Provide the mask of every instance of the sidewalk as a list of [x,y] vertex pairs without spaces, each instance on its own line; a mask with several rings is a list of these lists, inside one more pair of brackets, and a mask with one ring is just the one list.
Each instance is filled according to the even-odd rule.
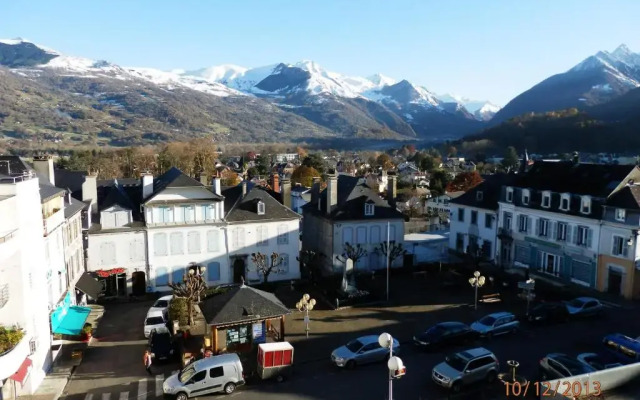
[[[76,351],[81,351],[83,354],[91,344],[92,338],[89,343],[77,341],[64,341],[61,350],[53,364],[51,369],[41,384],[33,395],[22,396],[21,398],[27,398],[37,400],[56,400],[62,395],[67,384],[75,370],[82,360],[82,357],[73,359],[72,354]],[[104,307],[100,305],[92,304],[88,306],[92,309],[88,317],[86,322],[92,324],[95,331],[104,312]]]

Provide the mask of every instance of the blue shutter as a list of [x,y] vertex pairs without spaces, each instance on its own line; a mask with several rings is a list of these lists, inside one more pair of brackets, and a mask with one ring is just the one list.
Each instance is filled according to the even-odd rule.
[[592,229],[588,228],[586,228],[587,230],[587,242],[586,244],[589,249],[592,245]]
[[353,230],[351,227],[347,227],[343,229],[342,234],[342,244],[348,243],[353,244]]
[[379,226],[373,226],[371,227],[370,238],[370,242],[374,244],[377,244],[381,242],[381,237],[380,239],[381,234],[381,230]]
[[219,281],[220,279],[220,263],[218,262],[212,262],[208,264],[207,269],[207,273],[208,281],[210,282]]
[[163,267],[160,267],[155,269],[155,283],[157,287],[162,286],[167,286],[169,282],[169,278],[167,268]]
[[182,282],[183,282],[184,269],[179,267],[175,269],[174,270],[172,274],[172,283],[175,284]]
[[577,226],[573,228],[573,233],[574,233],[573,237],[573,241],[571,241],[575,244],[578,244],[579,234],[580,230],[578,226]]

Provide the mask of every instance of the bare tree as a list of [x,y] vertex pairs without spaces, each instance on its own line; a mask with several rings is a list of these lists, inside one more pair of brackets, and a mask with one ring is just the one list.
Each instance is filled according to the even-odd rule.
[[350,259],[353,261],[354,265],[362,258],[367,255],[367,249],[362,248],[360,244],[352,245],[347,241],[344,245],[344,251],[342,255],[336,256],[337,260],[346,264],[347,260]]
[[270,274],[273,273],[278,273],[283,271],[280,267],[284,260],[278,253],[274,252],[269,256],[265,254],[259,253],[251,253],[251,260],[254,264],[257,272],[263,276],[263,282],[266,283]]
[[169,284],[173,291],[173,296],[180,298],[184,298],[186,302],[188,315],[188,321],[189,325],[193,325],[194,321],[194,305],[199,302],[201,297],[207,288],[206,280],[204,278],[205,267],[192,261],[187,267],[186,272],[183,276],[183,281],[181,282]]
[[376,251],[378,251],[385,256],[389,258],[389,264],[391,265],[395,259],[406,254],[407,254],[407,250],[403,249],[402,243],[396,243],[395,241],[389,242],[389,246],[385,240],[376,247]]

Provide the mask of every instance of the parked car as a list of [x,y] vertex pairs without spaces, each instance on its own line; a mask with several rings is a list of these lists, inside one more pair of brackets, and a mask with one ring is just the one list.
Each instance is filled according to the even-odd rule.
[[471,329],[477,332],[482,336],[489,338],[493,336],[508,333],[514,333],[519,329],[520,324],[515,315],[509,312],[499,312],[490,314],[471,324]]
[[[345,345],[334,350],[331,355],[332,362],[339,367],[344,367],[348,369],[352,369],[357,365],[386,360],[389,354],[389,349],[381,347],[378,342],[378,336],[374,335],[369,335],[360,337],[349,342]],[[398,355],[400,346],[399,342],[394,337],[393,342],[393,353]]]
[[166,329],[161,330],[151,330],[148,341],[148,347],[154,360],[163,361],[173,358],[175,351],[174,347],[175,343],[172,334]]
[[242,364],[237,354],[233,353],[225,354],[201,359],[190,364],[181,371],[168,377],[163,383],[163,393],[169,397],[175,397],[176,400],[186,400],[192,397],[198,397],[208,394],[218,392],[222,392],[226,394],[231,394],[235,391],[236,387],[245,384]]
[[569,377],[596,371],[595,369],[588,365],[584,364],[578,360],[562,353],[551,353],[540,360],[539,365],[540,380],[544,381]]
[[160,330],[167,329],[168,314],[166,310],[164,311],[156,311],[149,313],[145,319],[144,326],[144,334],[145,338],[148,338],[152,330]]
[[568,313],[573,317],[587,317],[598,316],[602,314],[604,310],[604,305],[598,300],[594,298],[588,297],[580,297],[565,303]]
[[478,347],[453,354],[446,357],[445,361],[435,366],[432,371],[432,380],[437,384],[443,387],[450,389],[455,392],[460,392],[464,386],[483,381],[490,383],[496,380],[499,369],[499,361],[493,353],[483,347]]
[[168,310],[169,307],[173,298],[173,295],[166,295],[168,296],[163,296],[157,299],[150,309],[149,309],[147,314],[153,313],[159,311],[163,311]]
[[451,345],[465,344],[476,340],[479,336],[478,332],[474,331],[466,324],[459,322],[441,322],[431,327],[425,331],[416,334],[413,338],[414,344],[428,349],[432,349],[436,347]]
[[640,362],[640,341],[619,333],[616,333],[605,336],[603,343],[608,352],[613,355],[616,359],[625,364]]
[[578,361],[596,370],[602,370],[616,367],[624,365],[622,363],[618,362],[612,357],[604,357],[601,355],[594,353],[582,353],[577,356]]
[[564,322],[569,319],[569,313],[565,304],[554,302],[549,302],[547,303],[540,303],[534,306],[530,311],[527,317],[527,320],[532,323],[543,323]]

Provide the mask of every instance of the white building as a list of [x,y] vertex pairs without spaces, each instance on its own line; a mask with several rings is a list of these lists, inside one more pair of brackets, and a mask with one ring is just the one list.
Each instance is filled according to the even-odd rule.
[[447,192],[441,195],[428,198],[425,203],[425,212],[437,214],[441,216],[447,217],[447,218],[451,216],[451,209],[450,202],[454,199],[459,197],[465,193],[464,191],[457,191],[455,192]]
[[[42,294],[49,293],[48,282],[48,265],[45,252],[45,238],[43,234],[43,226],[46,233],[49,220],[43,218],[39,181],[34,171],[16,156],[0,156],[0,325],[6,329],[21,329],[24,335],[16,346],[0,355],[0,382],[2,386],[2,398],[9,399],[19,396],[33,394],[44,378],[51,365],[51,340],[48,296]],[[54,211],[49,217],[57,215]]]
[[311,189],[298,184],[291,188],[291,209],[297,213],[302,215],[302,207],[306,204],[311,200]]

